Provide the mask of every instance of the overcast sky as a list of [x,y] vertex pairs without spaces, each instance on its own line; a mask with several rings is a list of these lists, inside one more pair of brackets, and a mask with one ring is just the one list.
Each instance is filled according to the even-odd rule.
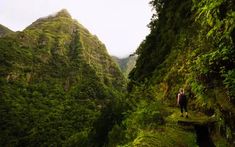
[[152,15],[151,8],[149,5],[149,0],[0,0],[0,24],[1,24],[15,31],[22,30],[40,17],[44,17],[57,12],[63,9],[67,9],[74,19],[78,20],[82,24],[93,34],[97,35],[100,40],[105,44],[110,54],[120,57],[124,57],[134,52],[137,48],[141,42],[149,32],[147,25],[150,21]]

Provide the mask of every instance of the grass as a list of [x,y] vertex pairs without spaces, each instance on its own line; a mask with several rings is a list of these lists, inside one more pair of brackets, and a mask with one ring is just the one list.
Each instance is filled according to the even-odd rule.
[[138,136],[133,142],[131,146],[138,147],[172,147],[176,146],[185,147],[197,147],[195,137],[196,139],[196,137],[194,132],[186,131],[178,127],[172,127],[162,126],[155,130],[147,130],[141,131],[138,135]]

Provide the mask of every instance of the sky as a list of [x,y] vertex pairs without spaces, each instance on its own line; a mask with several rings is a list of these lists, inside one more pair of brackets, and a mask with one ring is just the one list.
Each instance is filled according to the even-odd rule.
[[149,30],[147,26],[150,21],[152,15],[151,8],[149,4],[149,0],[0,0],[0,24],[4,25],[14,31],[21,31],[39,18],[54,14],[59,11],[66,8],[73,18],[77,20],[84,26],[94,35],[98,36],[99,39],[105,44],[109,54],[119,57],[125,57],[134,52],[145,37],[145,36],[149,34]]

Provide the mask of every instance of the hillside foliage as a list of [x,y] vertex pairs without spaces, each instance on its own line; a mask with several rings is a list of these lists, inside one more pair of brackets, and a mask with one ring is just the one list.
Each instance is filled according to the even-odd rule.
[[[27,27],[24,31],[7,33],[0,37],[0,115],[0,146],[108,146],[112,147],[121,146],[128,147],[157,146],[161,147],[176,146],[200,146],[198,137],[193,127],[181,126],[177,123],[180,118],[176,103],[177,94],[180,88],[184,88],[189,102],[189,119],[195,118],[203,123],[206,118],[215,120],[212,127],[207,126],[214,145],[219,146],[233,146],[235,138],[235,42],[235,4],[233,0],[151,0],[150,4],[155,11],[149,24],[150,32],[139,46],[136,52],[138,56],[135,66],[129,75],[128,86],[126,80],[121,72],[123,65],[119,67],[108,54],[104,44],[77,21],[73,20],[67,11],[63,10],[54,15],[39,19]],[[129,60],[123,60],[120,65],[126,64]]]
[[[125,91],[125,81],[121,72],[108,54],[104,45],[97,37],[93,35],[84,27],[75,20],[72,19],[70,15],[65,9],[54,15],[39,19],[33,23],[23,31],[8,34],[0,38],[0,69],[1,73],[0,78],[0,124],[0,146],[97,146],[101,146],[107,141],[107,134],[115,121],[117,121],[121,112],[117,109]],[[115,104],[115,108],[109,109]]]
[[[221,145],[228,146],[228,143],[234,143],[235,137],[233,132],[235,132],[235,108],[234,82],[235,80],[235,27],[234,18],[235,3],[230,0],[220,0],[216,1],[206,0],[152,0],[150,3],[155,11],[149,26],[151,32],[142,42],[136,52],[138,56],[136,65],[129,75],[130,81],[128,85],[128,89],[134,100],[134,109],[127,116],[127,117],[119,127],[119,132],[122,132],[126,142],[119,142],[128,146],[172,146],[167,143],[167,139],[163,142],[158,142],[153,138],[158,138],[160,122],[164,123],[171,110],[167,107],[176,107],[176,100],[177,94],[180,88],[184,88],[189,101],[189,107],[191,111],[203,112],[209,116],[214,117],[218,120],[215,127],[212,137],[216,145]],[[157,112],[159,112],[154,122],[146,118],[136,124],[135,133],[127,133],[135,125],[129,125],[124,122],[135,123],[142,115],[148,117]],[[173,127],[168,127],[163,129],[166,135]],[[145,123],[146,129],[140,126],[145,120],[149,120]],[[179,143],[178,146],[186,145],[187,141]],[[177,146],[177,138],[172,138]],[[144,111],[152,114],[143,115]],[[220,138],[225,138],[225,142],[221,141]],[[142,102],[147,103],[143,108]],[[148,140],[145,135],[150,137]],[[189,140],[191,134],[188,134]]]

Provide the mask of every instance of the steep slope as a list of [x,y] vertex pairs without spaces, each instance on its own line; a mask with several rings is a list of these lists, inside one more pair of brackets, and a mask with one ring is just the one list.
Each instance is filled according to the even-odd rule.
[[[176,108],[176,97],[180,88],[184,88],[189,102],[189,121],[193,118],[193,113],[200,114],[203,113],[217,121],[214,125],[205,124],[201,126],[212,139],[216,146],[234,146],[235,134],[235,121],[235,96],[234,92],[235,70],[235,35],[235,27],[234,23],[235,19],[235,6],[233,1],[229,0],[209,1],[211,0],[187,0],[183,1],[179,0],[153,0],[150,2],[156,12],[149,25],[151,32],[140,45],[137,51],[139,56],[135,67],[130,74],[130,82],[128,88],[130,92],[128,97],[135,103],[133,107],[133,112],[126,116],[127,119],[123,122],[124,126],[120,125],[115,127],[110,134],[111,139],[117,134],[122,134],[118,141],[111,140],[119,145],[140,146],[188,146],[189,142],[197,142],[200,147],[200,139],[206,136],[202,133],[198,133],[198,139],[191,137],[193,131],[184,126],[182,131],[182,125],[167,122],[168,116],[176,115],[174,118],[176,122],[179,120],[178,115],[171,110]],[[180,137],[181,131],[185,133],[184,137]],[[203,141],[205,143],[209,143],[209,139]],[[162,140],[158,141],[159,136],[162,136]],[[198,119],[202,119],[200,115],[198,115]]]
[[[0,118],[1,125],[0,142],[1,146],[95,146],[101,146],[106,139],[109,128],[103,126],[112,126],[111,121],[114,121],[112,110],[105,114],[109,118],[103,118],[103,113],[111,105],[120,99],[125,89],[125,81],[122,74],[107,52],[103,43],[99,41],[97,37],[90,34],[88,30],[76,21],[72,19],[70,15],[65,9],[53,15],[39,19],[33,23],[23,31],[9,35],[0,38],[0,69],[1,73],[0,78],[1,86]],[[102,132],[102,134],[96,141],[96,135]]]
[[5,34],[13,33],[13,31],[6,27],[0,24],[0,37],[7,35]]
[[120,58],[113,56],[112,57],[116,62],[119,66],[122,72],[127,79],[130,72],[135,66],[137,58],[137,56],[135,55],[131,55],[128,57],[124,58]]
[[[43,51],[39,49],[36,54],[42,58],[38,59],[44,62],[50,61],[43,57],[47,55],[48,51],[51,55],[60,56],[65,56],[66,58],[63,62],[71,62],[72,64],[76,64],[80,63],[79,67],[80,66],[87,66],[93,69],[99,78],[99,80],[107,86],[118,88],[122,87],[125,84],[122,78],[122,74],[118,71],[116,66],[109,56],[103,43],[99,41],[97,37],[90,34],[89,31],[80,24],[75,20],[72,20],[70,15],[65,11],[67,10],[63,10],[56,14],[56,17],[52,16],[38,20],[28,27],[25,31],[27,33],[32,34],[37,36],[37,43],[39,47],[44,49]],[[65,69],[65,71],[70,72],[71,69]],[[72,79],[68,80],[68,82],[74,80]],[[47,32],[55,32],[52,34]],[[73,68],[71,64],[71,66],[67,68]],[[65,74],[71,75],[71,73],[67,73]],[[80,82],[80,79],[76,80]]]

